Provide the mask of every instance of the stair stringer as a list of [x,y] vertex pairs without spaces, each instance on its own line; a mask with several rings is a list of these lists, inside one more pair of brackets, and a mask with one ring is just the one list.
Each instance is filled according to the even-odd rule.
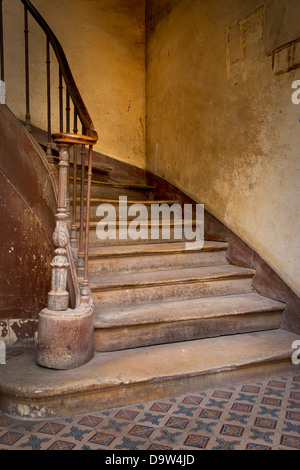
[[[255,273],[252,283],[253,289],[263,296],[285,304],[285,308],[282,314],[281,323],[281,328],[295,333],[300,334],[300,298],[268,261],[261,256],[258,252],[224,223],[217,218],[212,212],[205,208],[205,239],[213,241],[223,241],[228,243],[226,255],[229,262],[234,265],[254,269]],[[197,202],[173,184],[158,176],[148,171],[146,179],[147,184],[156,186],[159,198],[163,199],[168,198],[177,200],[182,204],[195,204]]]

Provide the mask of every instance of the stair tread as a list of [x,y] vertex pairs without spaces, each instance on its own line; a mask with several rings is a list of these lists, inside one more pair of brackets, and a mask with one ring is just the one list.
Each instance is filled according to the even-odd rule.
[[[94,185],[97,185],[102,182],[98,180],[92,178],[91,182],[93,186]],[[77,177],[76,180],[79,184],[81,181],[81,177]],[[74,180],[73,176],[70,175],[70,181],[74,182],[72,181]],[[87,178],[84,179],[85,183],[87,182]]]
[[[171,205],[179,202],[176,200],[150,200],[144,199],[142,200],[127,200],[127,205],[136,204],[150,205],[155,204],[167,204]],[[119,202],[119,199],[94,198],[90,199],[91,204],[109,204],[116,205],[123,204],[125,203]],[[80,198],[77,198],[77,201],[80,201]]]
[[1,372],[0,389],[0,394],[19,397],[24,404],[24,399],[39,399],[44,398],[48,400],[52,397],[77,393],[107,390],[110,386],[111,394],[114,387],[138,384],[156,383],[163,380],[179,379],[229,371],[257,364],[270,363],[274,361],[288,361],[293,352],[292,345],[293,341],[300,339],[300,335],[282,330],[268,330],[270,331],[243,334],[146,347],[106,353],[96,353],[94,358],[87,364],[78,368],[64,371],[51,370],[38,366],[35,360],[35,352],[27,353],[9,359],[9,367],[4,367]]
[[155,187],[150,185],[136,183],[132,183],[128,182],[129,183],[123,182],[123,183],[111,181],[106,181],[108,182],[97,182],[97,185],[105,187],[126,188],[132,189],[149,190],[151,191],[155,189]]
[[240,315],[250,313],[280,311],[284,309],[285,305],[280,302],[274,301],[255,293],[245,294],[181,300],[121,307],[108,309],[103,309],[99,306],[95,305],[95,321],[94,323],[96,328],[105,328],[165,322],[182,321],[197,319],[215,318],[233,315]]
[[[104,181],[93,180],[92,178],[92,184],[94,184],[98,186],[102,186],[105,188],[114,187],[112,188],[136,189],[141,190],[152,191],[156,188],[154,186],[143,184],[126,182],[120,183],[121,182],[108,181],[102,182]],[[81,178],[77,177],[77,181],[81,181]],[[69,178],[73,180],[72,176]]]
[[127,287],[154,285],[178,282],[209,281],[215,279],[219,279],[224,277],[228,278],[243,277],[252,277],[256,271],[253,269],[224,264],[224,265],[209,266],[193,268],[178,268],[174,269],[150,272],[128,273],[123,273],[111,275],[100,275],[90,276],[90,283],[91,289],[99,289],[103,290],[105,289]]
[[[92,170],[94,172],[97,174],[98,173],[106,175],[108,175],[111,173],[112,169],[111,168],[103,167],[99,166],[101,165],[95,165],[94,163]],[[52,155],[53,158],[55,163],[59,163],[59,156],[57,155]],[[70,158],[69,164],[72,168],[74,165],[74,161],[71,159]],[[81,161],[77,161],[77,165],[76,163],[78,169],[81,168]],[[86,172],[88,169],[88,164],[86,163],[84,164]]]
[[[89,250],[89,254],[90,258],[100,258],[110,256],[129,256],[141,254],[155,254],[174,253],[189,252],[194,251],[190,244],[188,246],[185,241],[181,242],[174,242],[166,241],[165,243],[149,244],[124,245],[110,246],[92,246]],[[223,250],[228,248],[228,243],[215,241],[204,241],[204,244],[200,251]],[[195,251],[199,251],[199,248],[195,247]]]
[[[170,228],[178,226],[183,226],[183,223],[181,219],[175,220],[171,220],[170,222],[167,220],[165,221],[154,219],[155,220],[147,219],[143,220],[139,220],[138,225],[142,227],[145,226],[153,227],[157,226],[161,227],[170,227]],[[97,219],[91,219],[89,226],[91,228],[95,228],[99,225],[100,227],[104,227],[108,225],[108,220]],[[129,227],[133,220],[125,220],[127,221],[117,219],[115,223],[116,228],[120,228]],[[185,220],[185,225],[190,224],[194,227],[196,224],[196,220]]]

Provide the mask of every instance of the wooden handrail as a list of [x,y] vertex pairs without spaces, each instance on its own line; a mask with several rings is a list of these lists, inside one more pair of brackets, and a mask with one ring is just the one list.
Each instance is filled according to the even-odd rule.
[[75,108],[82,124],[85,134],[93,139],[96,143],[98,139],[98,135],[94,128],[93,123],[76,84],[61,44],[52,30],[44,19],[29,0],[21,0],[21,1],[45,33],[52,47],[57,59],[59,66]]
[[93,145],[97,142],[97,138],[96,138],[92,136],[84,135],[69,133],[57,133],[52,135],[54,142],[66,143],[70,144],[89,145]]

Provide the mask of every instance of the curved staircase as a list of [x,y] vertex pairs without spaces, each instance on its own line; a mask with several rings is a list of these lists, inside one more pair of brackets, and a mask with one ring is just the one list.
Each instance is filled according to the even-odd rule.
[[[95,304],[95,342],[97,351],[108,351],[193,340],[236,334],[272,330],[280,328],[280,315],[284,308],[283,304],[261,296],[253,290],[251,281],[255,270],[231,265],[226,258],[227,243],[223,242],[205,241],[201,248],[187,246],[185,240],[146,240],[134,241],[129,239],[101,241],[97,237],[95,228],[99,222],[94,211],[91,216],[91,230],[89,256],[89,279]],[[128,197],[128,205],[138,202],[149,206],[153,203],[172,205],[175,201],[164,201],[160,200],[153,187],[141,186],[135,189],[135,196],[131,184],[106,183],[106,200],[117,206],[119,196]],[[103,202],[102,186],[93,182],[94,203],[96,207]],[[150,219],[143,222],[150,226]]]
[[[175,198],[166,198],[159,185],[150,185],[138,180],[127,182],[125,177],[114,181],[110,170],[97,163],[91,173],[92,147],[97,142],[98,136],[77,88],[60,44],[50,28],[29,0],[21,0],[25,10],[26,102],[26,126],[30,127],[29,101],[28,12],[45,32],[47,41],[47,100],[48,122],[47,143],[42,144],[48,156],[47,167],[54,160],[51,145],[57,142],[60,153],[60,164],[57,207],[56,264],[52,262],[52,283],[51,304],[44,317],[44,339],[51,337],[51,351],[55,360],[60,348],[64,350],[64,360],[72,357],[72,347],[74,342],[78,354],[83,342],[90,355],[92,341],[82,341],[82,325],[86,325],[86,335],[93,337],[96,353],[91,361],[73,369],[57,370],[39,366],[36,357],[36,349],[16,351],[7,358],[7,366],[1,366],[0,387],[0,410],[10,415],[35,420],[75,414],[188,393],[211,387],[215,387],[297,372],[299,367],[291,361],[294,340],[299,340],[299,335],[281,329],[281,315],[285,308],[285,304],[260,295],[254,288],[254,269],[232,264],[226,256],[227,242],[218,240],[206,240],[201,248],[186,243],[186,238],[176,238],[178,220],[172,218],[170,225],[170,238],[164,238],[165,221],[158,219],[152,221],[158,228],[158,238],[133,239],[124,236],[134,216],[124,217],[124,206],[119,206],[119,196],[129,209],[135,203],[146,209],[139,227],[149,233],[149,217],[155,204],[183,204]],[[77,199],[80,190],[72,192],[72,184],[83,188],[83,180],[76,178],[80,163],[74,160],[76,180],[74,182],[72,160],[69,165],[68,145],[89,146],[88,165],[85,172],[87,183],[86,212],[85,245],[80,253],[84,258],[84,276],[79,275],[79,261],[72,273],[76,279],[75,309],[68,309],[67,271],[77,246],[68,242],[69,217],[67,199],[73,193],[82,234],[84,222],[78,207],[84,203],[83,191],[81,200]],[[59,63],[59,108],[60,131],[51,141],[50,60],[50,43]],[[101,224],[97,209],[104,204],[109,205],[116,216],[116,239],[99,240],[97,230]],[[63,77],[66,87],[66,131],[63,133]],[[70,97],[74,108],[74,131],[70,135]],[[76,329],[74,325],[82,312],[84,306],[88,313]],[[25,129],[20,141],[26,148],[26,139],[32,139]],[[47,326],[54,317],[56,329],[52,331]],[[82,126],[83,135],[77,133],[78,118]],[[1,75],[4,79],[3,64],[0,62]],[[48,178],[55,179],[51,168]],[[76,222],[75,205],[72,220]],[[81,151],[82,165],[85,157]],[[60,328],[62,316],[65,323]]]
[[293,365],[291,359],[293,341],[299,338],[296,334],[280,329],[284,304],[259,295],[251,285],[255,270],[230,264],[226,256],[227,242],[206,240],[202,248],[188,249],[184,239],[171,241],[162,239],[134,241],[130,239],[112,240],[98,240],[95,229],[100,220],[96,215],[97,205],[108,202],[118,208],[119,196],[127,196],[127,204],[142,203],[150,208],[153,203],[174,204],[173,200],[162,200],[156,188],[142,184],[109,181],[109,171],[99,169],[93,170],[91,224],[89,255],[89,279],[94,301],[94,323],[95,357],[87,364],[76,369],[64,371],[51,370],[38,366],[31,351],[18,355],[9,360],[9,367],[5,369],[1,386],[1,409],[12,415],[35,419],[74,414],[191,392],[204,388],[295,372],[297,366]]

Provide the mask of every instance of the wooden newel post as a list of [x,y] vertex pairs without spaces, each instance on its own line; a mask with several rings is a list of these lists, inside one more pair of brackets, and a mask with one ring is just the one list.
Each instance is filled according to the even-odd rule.
[[52,269],[51,290],[48,295],[48,309],[56,311],[64,311],[68,309],[69,305],[69,294],[67,290],[67,277],[69,264],[68,261],[66,248],[70,238],[67,224],[69,217],[67,210],[67,192],[68,178],[69,156],[69,145],[63,144],[59,144],[59,156],[60,160],[59,165],[59,180],[58,207],[56,216],[56,227],[53,236],[54,245],[57,247],[54,253],[55,255],[51,264]]
[[39,315],[37,353],[36,362],[42,366],[55,369],[69,369],[78,367],[90,361],[94,354],[94,341],[93,304],[91,300],[88,284],[82,287],[82,298],[73,308],[69,305],[68,280],[68,275],[70,271],[70,251],[71,243],[69,230],[70,226],[69,193],[69,173],[70,149],[72,145],[76,145],[78,140],[80,144],[85,143],[84,137],[61,133],[53,136],[53,141],[59,146],[59,176],[56,221],[56,225],[53,236],[53,241],[55,246],[54,257],[51,263],[51,290],[48,295],[48,306]]

